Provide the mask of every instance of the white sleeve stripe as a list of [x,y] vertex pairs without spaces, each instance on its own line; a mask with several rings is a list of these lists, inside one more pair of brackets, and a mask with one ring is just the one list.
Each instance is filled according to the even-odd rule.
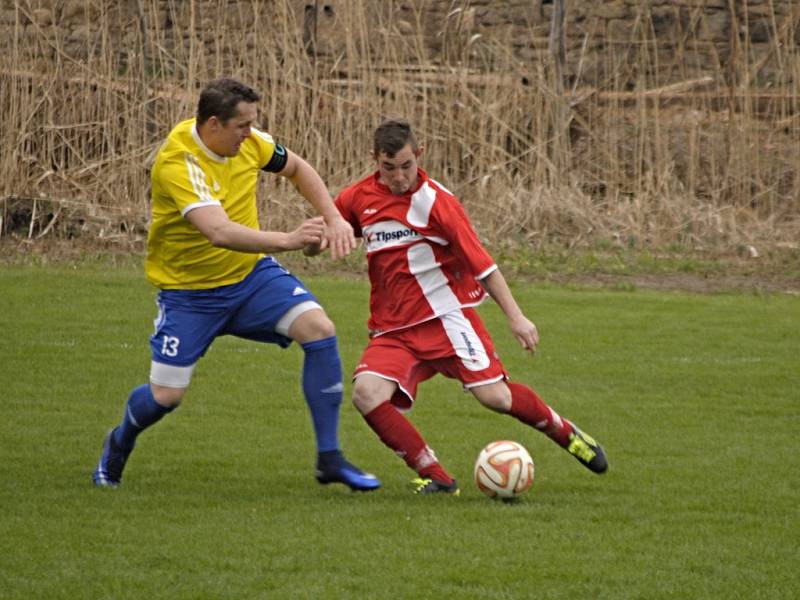
[[476,277],[477,280],[481,280],[485,278],[499,268],[496,266],[498,265],[494,264]]
[[438,181],[431,178],[429,178],[429,180],[436,184],[439,187],[448,194],[453,195],[453,193],[444,186]]
[[194,209],[205,206],[221,206],[221,203],[212,199],[213,200],[195,202],[187,206],[181,211],[181,215],[184,216],[189,212]]

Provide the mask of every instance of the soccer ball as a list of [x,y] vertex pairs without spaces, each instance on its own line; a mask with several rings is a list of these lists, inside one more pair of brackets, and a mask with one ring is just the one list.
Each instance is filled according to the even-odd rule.
[[480,490],[491,498],[512,499],[522,494],[531,487],[534,477],[534,463],[528,451],[521,445],[513,441],[505,440],[490,442],[480,453],[476,461],[474,469],[474,479],[477,486]]

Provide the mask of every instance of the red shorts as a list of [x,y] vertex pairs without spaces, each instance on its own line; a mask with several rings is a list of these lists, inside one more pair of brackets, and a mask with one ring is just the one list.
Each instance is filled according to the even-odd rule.
[[507,374],[496,352],[491,339],[476,311],[471,308],[465,308],[422,323],[410,328],[384,334],[371,339],[354,372],[354,379],[363,374],[372,374],[397,383],[398,387],[390,401],[400,409],[409,409],[415,399],[418,384],[439,373],[462,382],[466,389],[506,379]]

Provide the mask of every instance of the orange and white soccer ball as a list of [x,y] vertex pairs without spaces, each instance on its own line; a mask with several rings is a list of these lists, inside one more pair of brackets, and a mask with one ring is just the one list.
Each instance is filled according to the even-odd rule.
[[489,443],[480,453],[476,461],[474,469],[474,479],[478,488],[489,497],[503,499],[509,499],[516,498],[530,488],[534,479],[534,463],[529,453],[523,446],[516,442],[507,440],[500,440]]

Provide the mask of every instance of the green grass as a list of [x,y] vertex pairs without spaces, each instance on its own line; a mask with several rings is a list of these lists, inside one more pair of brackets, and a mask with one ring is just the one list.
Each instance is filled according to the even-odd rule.
[[[602,441],[612,464],[607,475],[596,477],[538,433],[509,418],[484,410],[452,380],[437,378],[422,385],[419,404],[410,415],[464,488],[460,498],[417,498],[409,492],[410,471],[373,434],[348,402],[342,408],[341,440],[352,460],[381,476],[385,487],[373,494],[352,494],[341,486],[318,486],[312,479],[313,437],[298,383],[302,354],[229,338],[220,339],[201,362],[183,406],[141,437],[119,491],[96,490],[89,483],[104,433],[120,418],[129,389],[147,379],[154,293],[136,268],[111,270],[89,264],[81,267],[7,265],[0,268],[0,593],[1,598],[642,598],[796,598],[800,593],[797,568],[800,533],[798,458],[794,444],[800,412],[800,299],[789,295],[728,293],[714,295],[516,284],[513,291],[543,337],[539,353],[531,360],[516,345],[493,303],[481,309],[512,378],[529,383],[556,409]],[[482,445],[497,438],[513,438],[527,445],[537,465],[534,486],[519,504],[507,505],[484,498],[471,483],[472,463]],[[362,280],[307,278],[337,323],[346,373],[351,371],[364,345],[368,287]]]

